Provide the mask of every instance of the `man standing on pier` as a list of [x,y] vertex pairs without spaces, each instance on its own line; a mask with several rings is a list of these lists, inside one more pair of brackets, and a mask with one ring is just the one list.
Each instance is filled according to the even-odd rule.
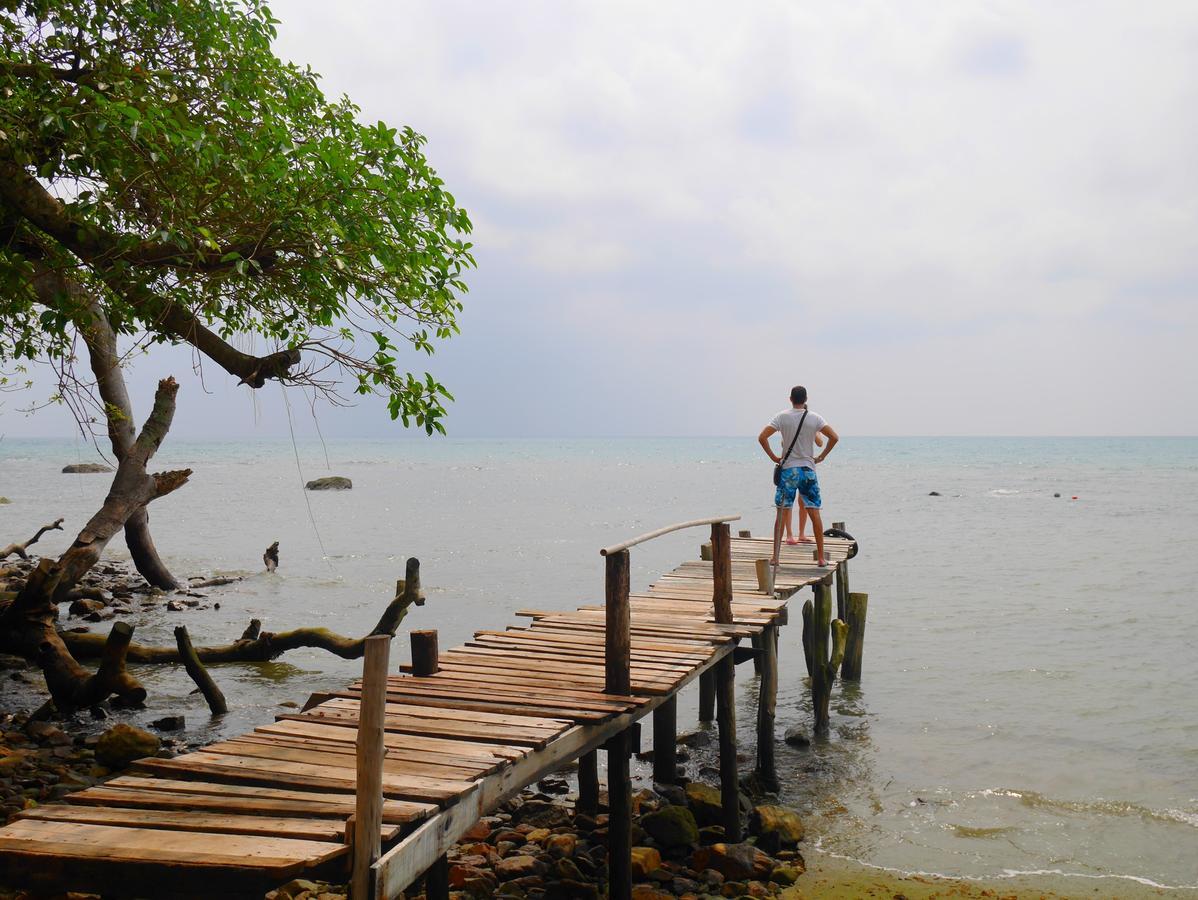
[[[821,514],[821,499],[815,466],[825,459],[839,441],[838,435],[822,416],[807,409],[807,389],[803,386],[795,386],[790,393],[791,408],[780,412],[761,432],[758,440],[764,451],[781,469],[775,494],[776,518],[774,526],[771,565],[778,566],[785,518],[794,504],[796,495],[800,495],[810,517],[816,541],[816,554],[819,567],[828,566],[824,552],[824,538]],[[781,433],[783,454],[778,456],[770,447],[770,437],[776,433]],[[823,434],[828,441],[820,454],[814,455],[815,434]]]

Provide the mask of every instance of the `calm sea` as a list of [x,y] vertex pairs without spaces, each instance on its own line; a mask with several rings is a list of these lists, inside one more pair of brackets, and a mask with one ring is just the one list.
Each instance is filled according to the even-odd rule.
[[[871,595],[863,682],[835,689],[831,735],[807,749],[779,748],[787,801],[805,809],[814,842],[823,850],[893,869],[982,877],[1037,871],[1076,874],[1079,893],[1115,894],[1149,885],[1198,886],[1198,439],[848,439],[820,471],[827,519],[845,520],[862,547],[852,567],[853,588]],[[738,511],[755,534],[767,534],[772,520],[770,466],[750,439],[336,441],[327,444],[167,442],[155,468],[193,467],[192,483],[150,509],[156,542],[176,574],[247,573],[245,582],[209,592],[221,609],[147,614],[137,623],[139,641],[172,644],[171,627],[185,622],[197,643],[234,640],[253,616],[273,630],[314,624],[357,635],[373,626],[410,554],[420,558],[429,600],[405,624],[439,629],[443,648],[465,641],[475,629],[504,627],[519,607],[566,608],[602,599],[601,545],[671,522]],[[299,652],[270,665],[227,666],[214,670],[235,712],[213,725],[184,675],[164,667],[143,673],[152,695],[146,718],[182,710],[196,739],[269,721],[281,702],[344,683],[358,667],[318,652]],[[107,477],[60,475],[62,464],[95,458],[81,443],[4,440],[0,450],[0,539],[23,539],[44,521],[65,515],[69,533],[46,536],[38,550],[59,552],[103,499]],[[782,633],[779,731],[811,722],[797,626]],[[697,554],[704,534],[691,530],[633,549],[634,588]],[[302,481],[332,472],[354,479],[351,493],[304,493]],[[756,688],[749,669],[737,670],[742,722],[752,722]],[[278,576],[259,574],[262,549],[277,539],[282,550]],[[687,696],[679,720],[693,723],[695,698]]]

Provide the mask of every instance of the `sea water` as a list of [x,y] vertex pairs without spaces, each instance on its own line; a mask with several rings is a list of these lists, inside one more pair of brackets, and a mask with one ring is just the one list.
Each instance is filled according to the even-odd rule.
[[[1144,885],[1198,887],[1198,439],[849,438],[820,470],[826,521],[845,521],[861,547],[851,566],[852,589],[871,595],[862,682],[833,689],[831,732],[805,747],[778,746],[784,800],[806,813],[811,847],[896,870],[991,878],[1024,871],[1076,875],[1079,893],[1109,895]],[[233,641],[253,617],[270,630],[319,625],[353,636],[369,631],[391,597],[407,556],[419,557],[428,603],[412,612],[404,626],[438,628],[443,649],[460,643],[478,629],[506,627],[520,608],[567,609],[603,598],[602,546],[675,521],[727,513],[744,515],[734,527],[768,535],[773,515],[769,463],[751,439],[450,440],[204,443],[166,442],[153,468],[192,467],[191,483],[150,507],[155,543],[176,575],[245,574],[245,581],[208,591],[208,608],[174,613],[155,607],[134,616],[137,641],[173,645],[172,627],[185,623],[197,644]],[[183,672],[163,665],[138,672],[151,692],[146,718],[184,711],[193,741],[237,732],[270,720],[284,702],[343,685],[361,665],[305,649],[268,664],[212,667],[234,712],[213,722]],[[104,475],[63,475],[62,465],[97,458],[82,442],[9,440],[0,443],[0,530],[2,541],[26,539],[41,523],[65,516],[66,531],[48,533],[34,549],[58,554],[102,501],[110,480]],[[797,611],[781,635],[778,733],[811,725]],[[706,533],[691,529],[636,547],[631,554],[634,589],[697,555]],[[749,665],[737,670],[741,744],[751,755],[756,685]],[[303,481],[326,474],[349,476],[352,492],[305,493]],[[279,540],[280,572],[262,574],[261,553]],[[680,705],[680,723],[694,723],[695,698],[689,690]],[[119,537],[110,552],[128,556]]]

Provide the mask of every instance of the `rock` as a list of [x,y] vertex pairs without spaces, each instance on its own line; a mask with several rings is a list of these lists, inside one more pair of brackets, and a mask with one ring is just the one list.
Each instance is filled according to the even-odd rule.
[[80,598],[73,601],[68,608],[69,615],[74,616],[84,616],[90,613],[104,609],[105,605],[103,602],[93,599]]
[[692,748],[699,748],[709,746],[712,741],[712,735],[710,731],[696,731],[678,735],[676,739],[678,744]]
[[528,843],[541,844],[551,836],[552,832],[547,828],[535,828],[524,833],[525,839]]
[[695,844],[699,839],[699,831],[694,814],[687,807],[671,805],[643,816],[640,823],[642,827],[657,843],[666,848],[685,847]]
[[634,880],[646,880],[652,872],[661,866],[662,860],[660,852],[654,848],[642,846],[633,846],[631,850],[631,873]]
[[174,731],[183,729],[185,726],[185,717],[182,715],[171,715],[155,720],[150,723],[151,727],[161,731]]
[[514,854],[498,861],[494,868],[497,876],[503,880],[509,880],[537,874],[547,870],[547,866],[539,860],[531,856],[523,854]]
[[699,839],[701,844],[706,845],[722,842],[726,839],[726,832],[722,825],[715,825],[711,826],[705,826],[699,830]]
[[85,621],[96,622],[112,619],[115,615],[115,610],[101,605],[100,608],[88,612],[84,617]]
[[12,502],[10,499],[5,496],[0,496],[0,505],[6,505]]
[[802,820],[796,812],[778,805],[761,805],[754,808],[749,819],[750,834],[758,838],[757,845],[768,852],[775,852],[784,846],[789,847],[795,845],[803,839],[805,829]]
[[528,800],[514,815],[514,820],[521,824],[531,825],[535,828],[555,828],[570,825],[570,817],[566,809],[550,801],[538,800]]
[[481,819],[466,831],[461,839],[463,841],[485,841],[489,838],[492,829],[490,823],[485,819]]
[[748,843],[718,843],[708,847],[701,848],[693,855],[692,864],[696,870],[713,869],[722,874],[728,879],[741,880],[761,880],[767,878],[774,869],[774,861],[765,853]]
[[654,784],[654,790],[666,803],[670,804],[686,806],[686,795],[684,790],[681,786],[673,784]]
[[573,834],[554,834],[547,839],[544,845],[547,851],[553,856],[560,859],[573,856],[577,843],[577,839]]
[[575,879],[563,879],[559,881],[551,882],[546,886],[544,900],[599,900],[600,896],[599,890],[595,885]]
[[122,769],[134,760],[157,754],[161,746],[159,738],[143,730],[120,722],[100,736],[95,748],[97,762],[108,769]]
[[932,496],[937,497],[941,496],[940,492],[936,491],[931,491],[928,496]]
[[632,887],[631,896],[633,900],[674,900],[674,893],[666,892],[647,884],[637,884]]
[[328,476],[312,480],[306,483],[305,488],[312,491],[323,490],[347,490],[352,489],[352,482],[349,478],[341,476]]
[[810,746],[810,739],[802,728],[795,726],[787,729],[784,735],[784,741],[789,745],[802,748]]
[[694,818],[699,825],[716,825],[721,823],[723,818],[721,792],[712,786],[699,782],[690,782],[685,787],[686,796],[688,805],[694,814]]
[[112,472],[112,468],[105,464],[95,463],[79,463],[77,464],[70,464],[63,467],[62,473],[71,474],[100,473]]
[[72,738],[63,731],[50,723],[35,721],[28,724],[26,728],[26,733],[35,740],[53,746],[64,746],[73,744]]
[[802,872],[803,871],[796,867],[787,865],[776,867],[770,876],[770,882],[787,886],[795,884]]
[[167,602],[166,607],[168,611],[177,612],[185,610],[185,605],[180,600],[174,599]]

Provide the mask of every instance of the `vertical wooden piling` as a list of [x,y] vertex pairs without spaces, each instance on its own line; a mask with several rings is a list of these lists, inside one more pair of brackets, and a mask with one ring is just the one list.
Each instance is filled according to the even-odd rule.
[[709,669],[700,674],[699,681],[699,701],[698,720],[702,723],[710,723],[715,718],[715,675],[713,669]]
[[830,724],[829,707],[831,689],[844,656],[847,627],[843,621],[831,618],[832,604],[830,577],[815,585],[815,600],[805,602],[803,611],[805,651],[809,646],[811,655],[811,687],[814,715],[814,727],[816,731],[826,730]]
[[773,568],[768,558],[755,559],[755,568],[758,585],[758,590],[766,593],[772,596],[774,593],[774,573]]
[[868,593],[848,593],[846,625],[848,629],[845,647],[844,659],[841,670],[841,679],[859,681],[861,677],[864,638],[868,600]]
[[[741,836],[737,763],[735,707],[735,662],[732,654],[728,653],[715,664],[716,698],[723,821],[727,842],[738,842]],[[730,526],[726,523],[712,524],[713,569],[713,597],[714,617],[718,623],[731,624],[733,620],[731,605],[732,597],[732,575]]]
[[780,788],[776,770],[774,747],[775,736],[776,700],[778,684],[777,647],[778,628],[772,625],[763,629],[761,634],[762,662],[757,723],[757,757],[756,774],[761,785],[772,792]]
[[578,797],[575,808],[577,813],[593,817],[597,814],[599,789],[597,751],[591,751],[579,757],[578,780]]
[[[410,641],[413,676],[424,677],[435,675],[439,670],[438,632],[435,628],[427,630],[414,630],[410,632]],[[443,855],[426,870],[424,877],[426,900],[449,900],[449,868],[447,856]]]
[[[835,568],[835,588],[837,612],[837,619],[846,620],[847,596],[847,561],[841,561]],[[845,527],[845,522],[832,522],[832,528],[844,531]]]
[[434,629],[429,630],[414,630],[410,632],[410,640],[412,664],[412,674],[416,676],[430,676],[436,674],[439,670],[438,632]]
[[[607,746],[609,815],[608,832],[609,897],[613,900],[631,900],[631,828],[632,824],[629,734],[625,731],[609,739]],[[606,556],[605,693],[625,696],[630,694],[630,659],[631,649],[629,591],[629,554],[625,549]]]
[[384,725],[390,635],[375,635],[366,639],[356,747],[356,804],[351,883],[351,896],[357,900],[372,896],[371,867],[380,855],[383,794],[382,789],[383,762],[385,754]]
[[738,537],[745,539],[751,538],[751,531],[747,529],[742,529],[738,531]]
[[677,708],[676,695],[672,695],[653,712],[653,782],[664,784],[672,784],[676,781],[677,753],[676,745],[677,717]]

